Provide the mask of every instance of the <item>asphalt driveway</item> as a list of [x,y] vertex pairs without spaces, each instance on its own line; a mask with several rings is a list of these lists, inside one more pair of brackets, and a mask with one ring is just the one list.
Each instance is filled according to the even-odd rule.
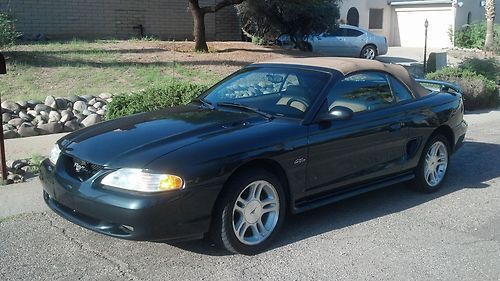
[[444,188],[436,194],[422,194],[414,192],[405,185],[399,185],[367,194],[296,216],[290,216],[281,236],[270,251],[253,257],[230,255],[217,249],[204,240],[174,244],[124,241],[97,234],[69,223],[50,212],[41,203],[41,189],[37,179],[25,185],[0,188],[0,205],[5,218],[0,218],[0,280],[237,280],[256,280],[260,279],[287,280],[500,280],[500,127],[500,111],[466,115],[470,128],[466,144],[452,159],[449,175]]

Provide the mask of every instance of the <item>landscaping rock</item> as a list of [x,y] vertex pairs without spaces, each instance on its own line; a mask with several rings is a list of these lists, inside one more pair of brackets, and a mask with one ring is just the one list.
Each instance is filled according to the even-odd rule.
[[86,109],[82,112],[83,115],[88,116],[92,114],[92,112],[90,110]]
[[74,104],[76,102],[81,100],[80,97],[73,95],[67,98],[67,100],[68,100]]
[[60,122],[63,123],[64,123],[72,119],[73,117],[74,116],[72,111],[67,110],[63,110],[62,112],[61,110],[61,117]]
[[93,113],[94,113],[98,110],[94,107],[92,106],[90,106],[86,109],[89,111]]
[[84,111],[85,109],[86,111],[87,106],[86,102],[82,101],[78,100],[80,101],[76,101],[73,105],[73,109],[78,112],[80,113]]
[[59,112],[57,111],[51,111],[49,114],[49,122],[59,122],[61,118],[61,116]]
[[3,129],[4,133],[6,131],[15,129],[15,127],[9,124],[5,124],[3,125]]
[[51,95],[47,96],[44,103],[45,105],[55,109],[57,109],[56,98],[53,96],[49,96]]
[[81,123],[83,126],[88,127],[93,125],[97,123],[102,121],[102,117],[100,115],[96,114],[92,114],[90,115],[84,119]]
[[78,123],[81,123],[86,117],[86,116],[80,113],[73,115],[75,116]]
[[38,114],[39,114],[44,111],[46,112],[50,112],[52,109],[52,108],[44,104],[37,104],[34,109],[37,113]]
[[108,99],[112,97],[112,94],[108,93],[102,93],[99,95],[99,99],[100,98],[105,100]]
[[105,116],[106,115],[106,111],[102,109],[99,109],[96,113],[102,116]]
[[33,100],[29,100],[27,101],[28,107],[29,108],[34,109],[37,104],[42,104],[42,102],[41,101]]
[[15,138],[19,137],[18,133],[14,130],[6,130],[8,131],[4,131],[4,138],[6,139]]
[[69,132],[77,130],[80,128],[79,123],[76,119],[72,119],[74,120],[66,121],[64,124],[64,130],[65,132]]
[[27,113],[23,111],[20,111],[19,113],[19,117],[25,121],[29,122],[33,120],[33,117]]
[[56,109],[60,110],[64,110],[68,108],[68,101],[66,99],[62,98],[56,98]]
[[35,111],[37,110],[28,110],[27,113],[28,114],[32,116],[33,117],[35,117],[39,114]]
[[8,111],[6,112],[11,112],[18,113],[21,109],[21,108],[17,103],[9,101],[5,101],[1,103],[1,107],[6,110]]
[[63,125],[60,123],[56,122],[52,122],[50,123],[38,125],[37,129],[40,133],[41,134],[48,134],[61,133],[63,130]]
[[6,123],[10,121],[12,117],[13,116],[9,113],[3,113],[2,115],[2,119],[3,123]]
[[38,135],[38,133],[35,129],[31,123],[24,123],[20,125],[17,132],[22,137],[29,137]]
[[23,119],[19,118],[16,118],[12,119],[7,123],[15,127],[17,127],[21,125],[24,121]]
[[96,102],[93,106],[94,108],[99,109],[104,105],[103,102],[100,101]]
[[93,99],[89,100],[88,105],[92,105],[91,106],[95,104],[97,102],[96,98],[91,98]]
[[83,99],[88,102],[89,101],[93,99],[94,98],[96,97],[92,95],[83,95],[79,97],[82,99]]
[[26,109],[31,105],[26,101],[18,101],[17,103],[21,108],[22,109]]

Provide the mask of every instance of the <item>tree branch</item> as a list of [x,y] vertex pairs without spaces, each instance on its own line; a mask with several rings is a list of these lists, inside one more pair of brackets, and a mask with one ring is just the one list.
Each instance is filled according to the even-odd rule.
[[233,5],[240,4],[246,0],[224,0],[212,6],[207,6],[200,9],[202,9],[204,13],[214,13],[223,8],[229,6]]

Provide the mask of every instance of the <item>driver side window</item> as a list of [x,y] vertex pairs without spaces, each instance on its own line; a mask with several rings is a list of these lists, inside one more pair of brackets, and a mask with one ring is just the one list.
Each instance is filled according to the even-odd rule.
[[336,106],[341,106],[349,108],[355,113],[375,110],[393,105],[396,101],[391,91],[390,85],[385,74],[376,72],[363,72],[346,77],[338,82],[330,92],[327,99],[329,111]]

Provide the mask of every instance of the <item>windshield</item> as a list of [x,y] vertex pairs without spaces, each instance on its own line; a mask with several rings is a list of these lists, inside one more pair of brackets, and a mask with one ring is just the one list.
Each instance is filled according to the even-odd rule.
[[242,105],[275,116],[298,118],[303,118],[308,109],[324,87],[328,80],[330,75],[324,72],[292,68],[260,67],[255,67],[251,68],[246,68],[228,78],[206,93],[202,98],[213,105],[235,104]]

